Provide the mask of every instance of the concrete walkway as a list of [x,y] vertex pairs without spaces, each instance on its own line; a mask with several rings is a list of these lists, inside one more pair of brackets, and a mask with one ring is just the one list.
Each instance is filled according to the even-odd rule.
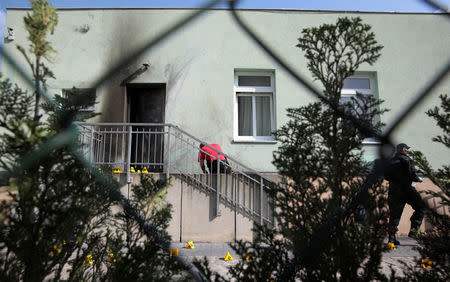
[[178,256],[199,256],[216,257],[220,257],[224,258],[228,251],[234,259],[236,255],[231,248],[228,243],[198,243],[194,242],[195,249],[189,249],[185,248],[186,243],[172,243],[170,248],[178,248]]
[[381,264],[382,272],[388,276],[391,272],[391,268],[396,271],[396,275],[401,277],[404,276],[405,265],[412,267],[422,267],[418,262],[421,260],[420,253],[414,248],[418,245],[416,240],[412,239],[408,237],[399,237],[397,238],[400,242],[400,246],[396,246],[398,249],[389,251],[383,253],[382,262]]
[[383,257],[416,257],[420,256],[419,252],[418,251],[414,249],[418,245],[416,240],[410,238],[405,236],[406,237],[400,237],[396,238],[400,241],[400,246],[396,246],[397,248],[396,250],[390,251],[387,252],[383,254]]
[[[178,255],[191,262],[195,259],[203,259],[203,257],[207,257],[211,269],[226,277],[227,277],[228,267],[229,267],[239,262],[238,258],[231,248],[228,243],[198,243],[194,242],[195,249],[185,249],[186,243],[172,243],[172,248],[178,248]],[[413,248],[417,246],[417,242],[413,239],[406,237],[397,237],[401,244],[396,250],[386,251],[383,255],[381,266],[382,272],[390,276],[390,268],[395,269],[397,276],[403,276],[404,264],[411,266],[421,266],[416,263],[420,260],[420,254]],[[224,259],[228,251],[233,258],[233,261],[225,261]]]
[[[194,242],[195,249],[189,249],[185,248],[186,243],[172,243],[171,246],[173,248],[178,248],[179,256],[208,256],[224,257],[228,251],[234,258],[236,255],[228,243],[198,243]],[[400,240],[401,245],[397,246],[397,250],[384,253],[384,257],[412,257],[419,256],[419,252],[413,249],[417,246],[416,240],[410,238],[405,236],[406,237],[398,237],[399,242]]]

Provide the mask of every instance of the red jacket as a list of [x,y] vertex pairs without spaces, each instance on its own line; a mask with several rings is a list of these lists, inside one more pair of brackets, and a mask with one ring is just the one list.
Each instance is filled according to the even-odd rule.
[[[206,159],[208,161],[213,161],[217,159],[217,157],[218,153],[212,149],[206,146],[204,146],[200,151],[198,157],[198,161],[200,162]],[[207,144],[210,146],[214,148],[218,151],[222,153],[224,153],[223,152],[219,144],[211,143],[213,144]],[[220,156],[220,160],[224,160],[226,159],[224,155],[221,154]]]

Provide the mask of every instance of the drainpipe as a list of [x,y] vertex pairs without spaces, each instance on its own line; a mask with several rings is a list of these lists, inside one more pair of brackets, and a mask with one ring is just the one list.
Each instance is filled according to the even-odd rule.
[[170,143],[171,137],[170,139],[171,133],[171,127],[169,124],[168,129],[167,145],[167,149],[166,172],[166,179],[168,182],[170,175]]
[[128,141],[127,148],[128,146],[127,153],[126,168],[127,179],[127,183],[131,183],[130,171],[131,153],[132,134],[132,126],[128,126]]
[[263,225],[263,179],[264,178],[260,177],[260,225]]
[[218,153],[217,160],[217,177],[216,194],[216,216],[220,216],[221,214],[220,209],[219,211],[220,199],[220,189],[221,185],[220,180],[221,182],[220,175],[220,153]]

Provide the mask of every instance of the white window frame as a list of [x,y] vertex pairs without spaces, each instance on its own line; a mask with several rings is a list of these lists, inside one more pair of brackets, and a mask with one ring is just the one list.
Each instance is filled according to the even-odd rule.
[[[255,97],[259,96],[263,96],[270,97],[270,110],[271,132],[275,131],[274,112],[274,72],[246,71],[236,71],[234,78],[234,142],[275,142],[273,135],[267,136],[257,136],[256,134],[257,130],[256,125],[256,101]],[[239,136],[239,128],[238,105],[238,96],[248,96],[252,97],[252,106],[253,136]],[[239,76],[246,76],[244,75],[253,76],[270,76],[270,86],[266,87],[238,86],[238,80]]]
[[[93,101],[93,104],[90,105],[86,107],[82,108],[79,109],[79,111],[91,112],[95,110],[95,105],[96,101]],[[96,89],[94,88],[75,88],[78,90],[84,92],[89,92],[91,91],[95,93],[96,95]],[[61,90],[61,95],[64,96],[65,96],[65,91],[69,91],[73,89],[71,88],[64,88],[62,89]]]
[[[355,74],[347,78],[356,78],[369,79],[370,87],[370,89],[342,89],[341,92],[341,97],[355,97],[357,93],[374,96],[376,98],[377,92],[376,94],[375,74]],[[366,138],[363,140],[363,144],[381,144],[381,142],[375,138],[371,137],[372,138]]]

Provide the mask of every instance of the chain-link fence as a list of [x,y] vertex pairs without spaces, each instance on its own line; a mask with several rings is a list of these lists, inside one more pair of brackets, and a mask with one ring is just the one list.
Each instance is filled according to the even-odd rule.
[[[330,102],[316,89],[310,81],[290,67],[288,63],[283,59],[261,38],[245,23],[235,8],[239,1],[229,1],[229,11],[235,22],[245,34],[255,42],[263,52],[280,66],[284,70],[299,84],[307,89],[314,96],[338,113],[343,118],[352,123],[354,127],[365,132],[369,132],[381,142],[378,153],[381,165],[366,178],[358,193],[354,197],[345,212],[326,222],[319,229],[309,244],[296,251],[295,259],[286,267],[284,272],[279,277],[292,277],[295,273],[296,266],[304,260],[311,259],[320,253],[320,244],[329,237],[331,228],[342,218],[353,212],[369,189],[382,174],[387,163],[387,152],[391,152],[393,145],[391,138],[392,132],[403,124],[407,117],[448,75],[450,68],[450,61],[444,62],[436,76],[430,78],[426,87],[415,95],[414,99],[402,109],[402,113],[387,128],[384,134],[380,134],[360,123],[360,121],[344,112],[336,105]],[[160,247],[169,253],[170,243],[162,238],[152,223],[144,220],[139,211],[135,210],[124,196],[119,193],[119,184],[111,181],[98,172],[98,168],[92,165],[89,159],[74,148],[73,152],[78,158],[91,172],[97,179],[108,187],[111,198],[119,202],[127,213],[138,223],[148,236],[153,237]],[[157,36],[146,43],[138,50],[129,56],[121,59],[119,63],[101,76],[93,86],[97,87],[118,73],[132,61],[136,60],[142,53],[155,48],[158,44],[172,36],[176,36],[177,31],[185,27],[205,13],[221,0],[208,1],[204,6],[179,21]],[[40,146],[40,148],[29,153],[23,160],[21,164],[22,169],[29,167],[54,150],[63,146],[74,144],[80,135],[79,127],[71,123],[64,131],[57,134]],[[19,65],[6,50],[1,49],[3,57],[30,85],[34,85],[33,79]],[[181,257],[177,257],[178,262],[198,281],[202,281],[207,278],[201,276],[194,266]],[[48,104],[55,106],[47,92],[38,89]],[[443,8],[433,1],[423,1],[437,9],[446,12]],[[442,15],[448,18],[449,13]]]

